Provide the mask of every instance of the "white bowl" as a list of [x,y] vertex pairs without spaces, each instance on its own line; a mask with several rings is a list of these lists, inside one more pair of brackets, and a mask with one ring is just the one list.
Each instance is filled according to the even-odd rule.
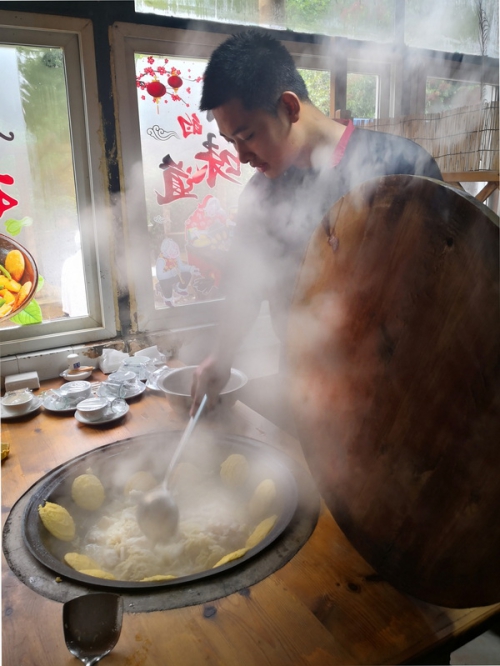
[[15,391],[7,392],[2,399],[2,404],[12,412],[15,412],[20,414],[26,412],[30,406],[34,397],[32,392],[27,390]]
[[[162,390],[167,396],[173,407],[182,410],[190,409],[192,403],[191,392],[192,381],[194,372],[197,366],[184,366],[186,367],[172,369],[164,376],[160,376],[157,381],[158,389]],[[226,407],[231,407],[237,400],[242,388],[247,383],[248,379],[244,373],[232,367],[229,380],[221,392],[219,399],[220,404]]]
[[108,410],[109,403],[106,399],[98,397],[91,398],[88,398],[77,404],[77,412],[90,421],[96,421],[102,418]]

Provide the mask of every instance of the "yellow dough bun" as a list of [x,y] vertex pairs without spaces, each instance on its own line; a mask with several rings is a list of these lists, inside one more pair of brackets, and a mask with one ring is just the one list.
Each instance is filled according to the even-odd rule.
[[72,541],[75,536],[76,530],[73,518],[65,508],[55,503],[50,502],[46,502],[45,505],[39,505],[38,509],[39,515],[45,528],[56,538],[63,541]]

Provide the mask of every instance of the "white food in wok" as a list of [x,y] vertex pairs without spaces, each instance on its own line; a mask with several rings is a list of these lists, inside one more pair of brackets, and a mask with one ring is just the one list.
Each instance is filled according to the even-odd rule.
[[[180,516],[178,530],[168,543],[152,543],[140,529],[136,517],[137,506],[142,497],[158,480],[148,471],[133,471],[124,479],[121,471],[115,478],[115,482],[106,483],[101,505],[90,512],[86,503],[77,502],[78,497],[61,498],[75,513],[72,532],[53,540],[53,553],[73,568],[88,575],[125,581],[148,581],[167,580],[200,573],[239,558],[265,538],[272,529],[277,519],[277,507],[274,501],[277,495],[274,480],[265,477],[264,468],[250,477],[250,465],[242,454],[230,454],[220,466],[196,465],[190,462],[180,462],[171,478],[171,491],[179,508]],[[46,503],[39,516],[51,534],[56,533],[47,527],[44,512],[54,504]],[[72,518],[62,505],[59,512]],[[87,474],[76,477],[80,481],[91,474],[89,469]],[[101,487],[101,480],[92,474],[97,484]]]
[[225,555],[240,548],[246,541],[254,526],[249,520],[246,505],[236,503],[234,496],[229,496],[226,490],[199,486],[193,489],[188,500],[184,495],[178,497],[181,517],[177,533],[168,544],[152,544],[141,531],[136,520],[136,507],[138,494],[131,492],[129,496],[117,498],[106,507],[99,521],[90,528],[79,544],[78,550],[98,563],[101,569],[110,573],[120,580],[137,581],[155,576],[181,576],[198,573],[212,568]]

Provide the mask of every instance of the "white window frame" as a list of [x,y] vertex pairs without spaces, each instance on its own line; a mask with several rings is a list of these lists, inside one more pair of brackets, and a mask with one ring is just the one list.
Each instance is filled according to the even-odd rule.
[[389,117],[390,113],[391,99],[391,66],[389,63],[369,62],[365,60],[358,60],[349,58],[347,62],[347,74],[355,74],[372,75],[377,77],[376,103],[375,118],[380,118]]
[[112,284],[110,253],[111,219],[105,177],[107,172],[102,137],[102,126],[100,121],[92,25],[90,20],[0,11],[0,44],[57,47],[64,51],[77,205],[89,311],[89,316],[76,318],[70,317],[28,326],[0,329],[0,357],[86,343],[116,336],[115,311]]

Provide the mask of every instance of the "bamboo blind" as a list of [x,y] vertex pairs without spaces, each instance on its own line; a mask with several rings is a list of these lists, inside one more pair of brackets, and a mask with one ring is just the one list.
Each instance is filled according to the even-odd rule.
[[473,171],[499,171],[499,102],[493,102],[488,104],[480,104],[448,110],[439,113],[415,115],[393,118],[376,119],[363,122],[362,126],[368,129],[387,132],[409,138],[424,147],[436,160],[443,173]]

